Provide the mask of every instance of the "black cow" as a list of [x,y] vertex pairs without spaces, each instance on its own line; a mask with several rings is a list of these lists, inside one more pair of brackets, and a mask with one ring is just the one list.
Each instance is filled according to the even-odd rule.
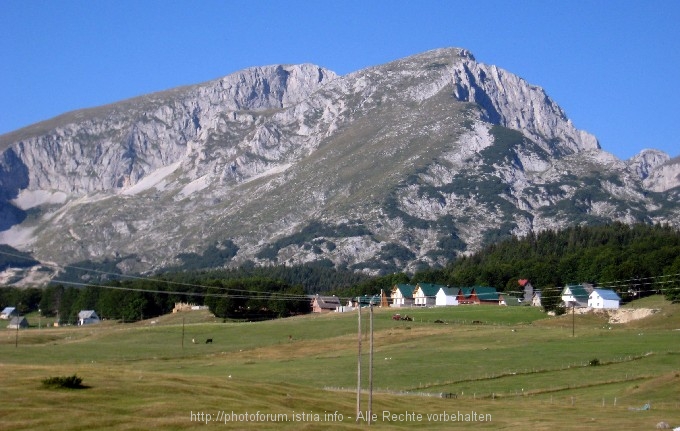
[[211,344],[213,343],[213,339],[211,338],[207,338],[209,339],[206,339],[205,343],[207,344]]

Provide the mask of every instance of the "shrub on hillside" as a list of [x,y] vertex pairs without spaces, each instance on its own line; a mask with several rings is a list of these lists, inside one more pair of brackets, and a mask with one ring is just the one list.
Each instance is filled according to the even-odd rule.
[[76,389],[85,388],[82,384],[82,378],[81,378],[74,374],[73,376],[62,376],[52,377],[42,380],[43,386],[49,388],[61,388]]

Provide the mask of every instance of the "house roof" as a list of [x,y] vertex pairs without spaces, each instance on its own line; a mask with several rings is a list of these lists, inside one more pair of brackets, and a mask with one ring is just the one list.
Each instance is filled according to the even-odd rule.
[[455,296],[459,293],[459,288],[454,288],[443,286],[441,286],[437,292],[437,293],[442,292],[447,296]]
[[479,299],[483,301],[495,301],[499,300],[499,294],[494,287],[482,286],[475,286],[473,289]]
[[340,299],[335,296],[323,296],[317,295],[313,298],[317,303],[318,307],[324,309],[334,309],[341,306]]
[[407,298],[411,298],[413,297],[413,293],[415,289],[415,286],[408,284],[397,284],[393,287],[392,292],[392,296],[394,296],[394,294],[398,289],[401,293],[402,297]]
[[467,298],[471,296],[473,292],[473,288],[469,287],[461,287],[463,288],[459,288],[459,290],[458,295],[462,295],[464,297],[462,298]]
[[437,292],[444,286],[435,284],[427,283],[419,283],[416,285],[416,289],[419,288],[423,293],[426,297],[432,297],[436,296]]
[[621,299],[614,291],[605,289],[594,289],[593,293],[591,293],[591,297],[595,294],[599,295],[602,299],[607,300],[615,300],[620,301]]
[[529,280],[527,279],[519,279],[518,282],[521,287],[524,287],[526,285]]
[[0,314],[7,315],[11,314],[17,309],[14,307],[5,307]]
[[571,295],[577,299],[582,300],[587,300],[589,296],[590,292],[582,285],[568,285],[562,290],[562,295],[566,295],[568,289]]
[[98,318],[95,311],[93,310],[82,310],[78,313],[78,317],[79,319]]
[[11,318],[9,325],[18,325],[16,324],[23,325],[28,325],[28,322],[25,316],[20,316],[22,317],[16,316]]

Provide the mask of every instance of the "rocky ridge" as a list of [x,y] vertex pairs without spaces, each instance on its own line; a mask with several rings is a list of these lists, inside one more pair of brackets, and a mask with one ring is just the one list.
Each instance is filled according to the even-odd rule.
[[624,222],[666,222],[680,227],[678,196],[680,163],[660,151],[648,150],[625,162],[601,150],[594,136],[577,129],[545,91],[498,67],[477,62],[469,51],[454,48],[436,50],[341,76],[315,65],[278,65],[246,69],[214,81],[153,94],[94,109],[73,112],[0,137],[0,241],[33,253],[36,258],[64,265],[72,262],[114,260],[121,272],[147,272],[185,263],[187,254],[205,256],[207,250],[228,256],[213,265],[304,263],[317,260],[374,274],[441,263],[501,237],[581,223]]

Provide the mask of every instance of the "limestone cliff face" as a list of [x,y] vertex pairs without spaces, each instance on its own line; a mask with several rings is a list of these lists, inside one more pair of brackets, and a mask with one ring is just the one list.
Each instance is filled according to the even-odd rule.
[[577,130],[559,106],[540,88],[529,84],[521,78],[495,66],[478,63],[469,55],[452,69],[455,96],[461,101],[474,102],[480,106],[483,120],[521,131],[534,141],[543,144],[542,148],[550,153],[559,152],[568,154],[585,150],[592,150],[600,148],[596,138],[585,131]]
[[228,113],[282,109],[300,102],[336,76],[333,72],[311,65],[275,66],[251,68],[208,83],[150,95],[103,107],[66,114],[35,128],[39,133],[32,133],[31,128],[6,135],[0,140],[0,148],[6,147],[24,166],[28,174],[28,183],[20,189],[39,190],[58,190],[71,194],[80,195],[98,191],[112,191],[133,185],[155,170],[181,160],[194,149],[203,144],[209,130],[219,125]]
[[658,192],[664,192],[680,186],[680,158],[671,159],[669,155],[660,151],[647,149],[630,159],[628,162],[629,167],[634,170],[640,178],[647,189]]
[[74,261],[114,259],[123,272],[148,271],[182,263],[182,253],[201,253],[210,247],[239,249],[224,265],[294,263],[325,259],[336,265],[376,273],[445,262],[453,256],[507,235],[607,220],[680,223],[680,212],[676,196],[679,163],[660,152],[647,152],[625,163],[602,151],[593,135],[577,129],[543,90],[498,67],[478,63],[466,49],[439,49],[341,76],[316,65],[279,65],[246,69],[217,80],[140,97],[107,106],[70,113],[0,137],[0,241],[34,253],[36,258],[65,264]]

